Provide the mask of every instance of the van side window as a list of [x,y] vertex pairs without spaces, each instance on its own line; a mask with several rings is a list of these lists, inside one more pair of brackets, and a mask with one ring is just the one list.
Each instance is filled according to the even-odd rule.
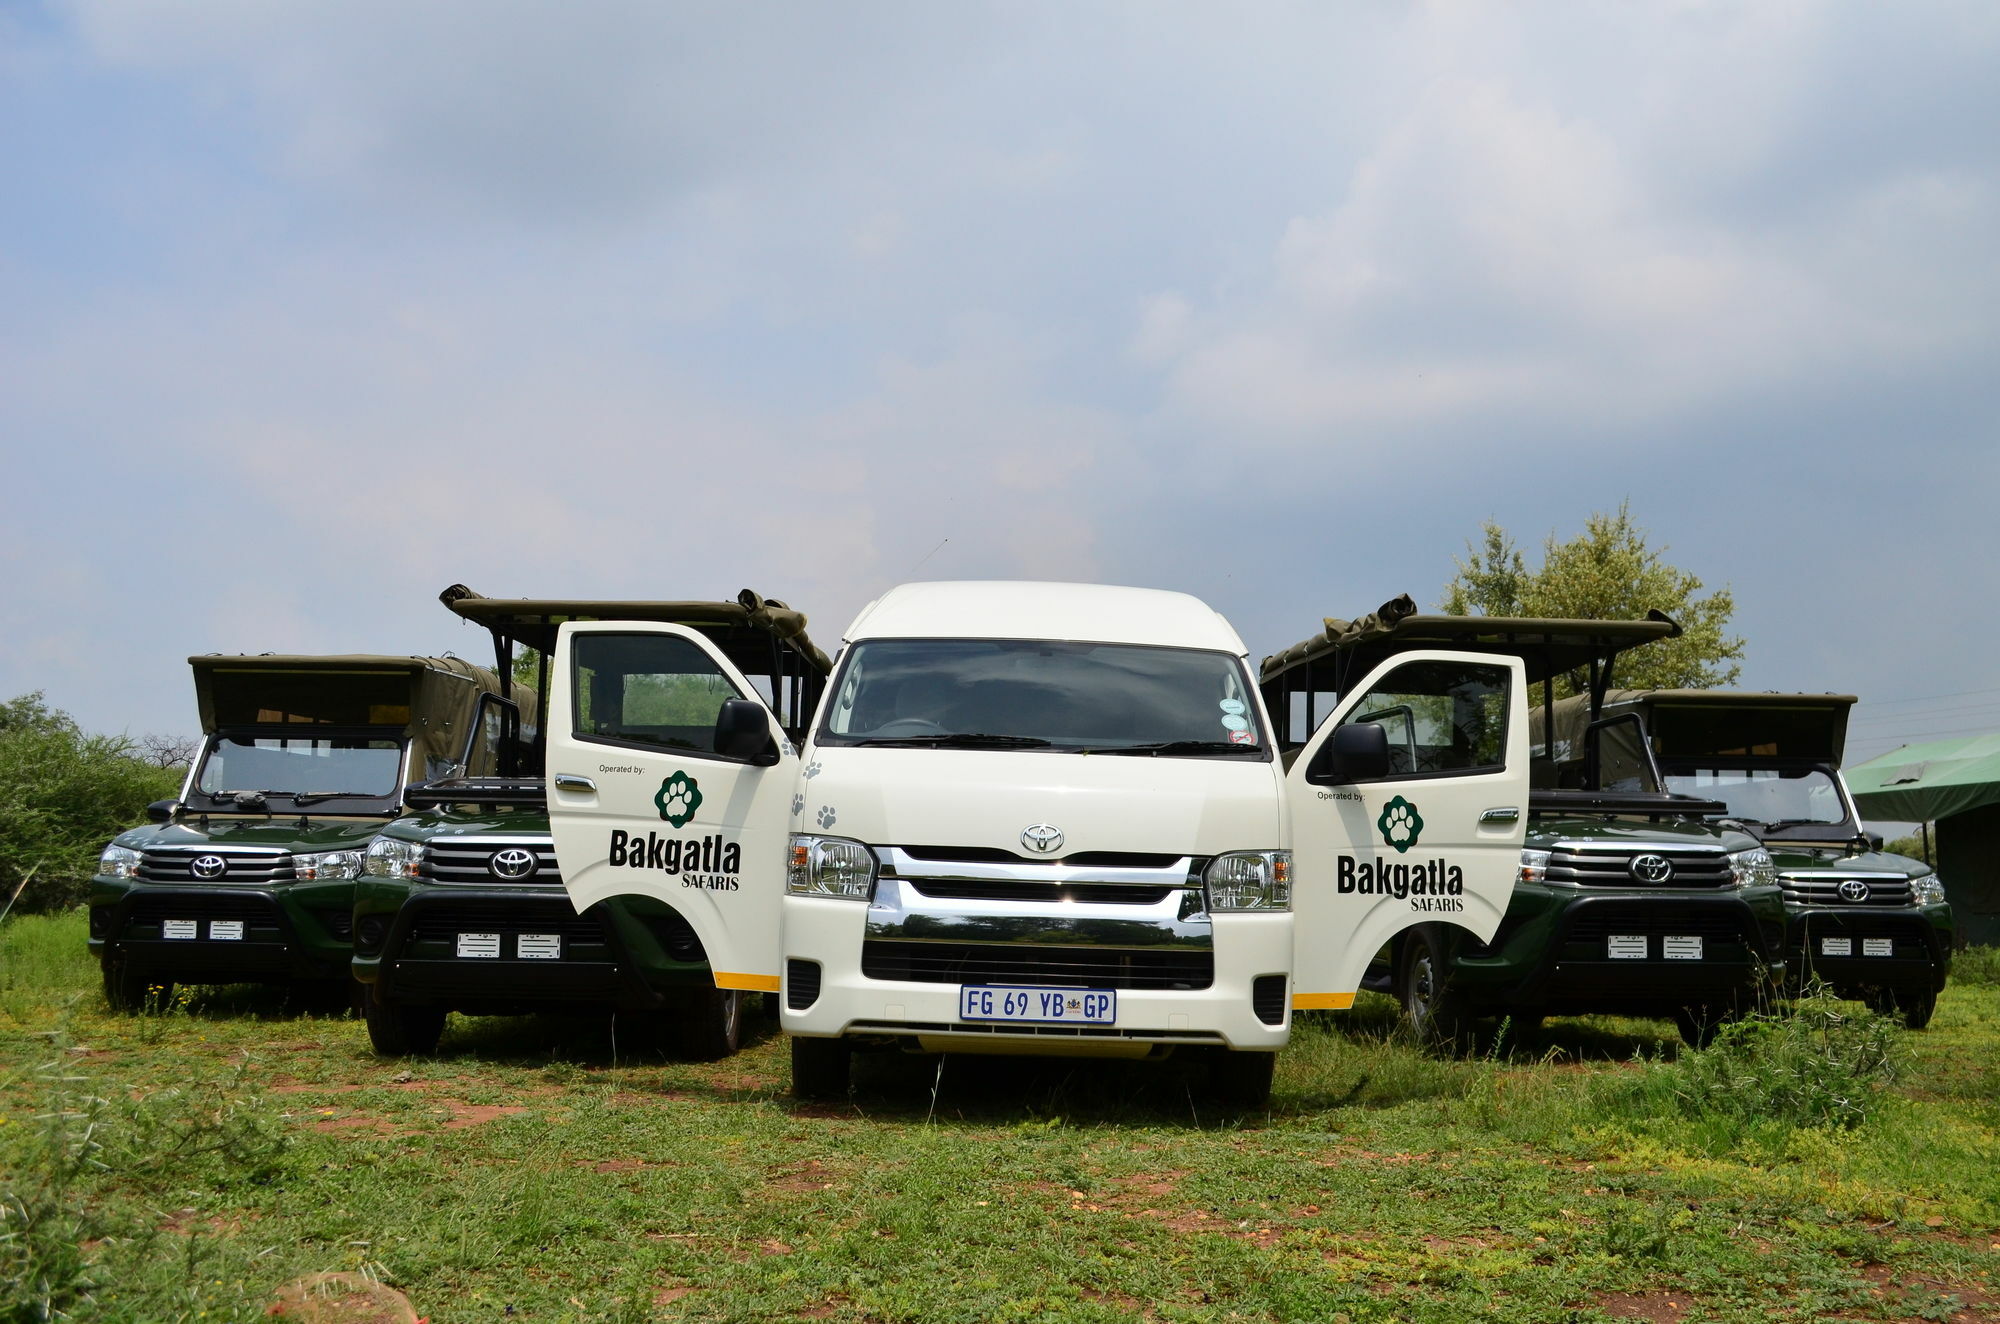
[[1342,721],[1342,726],[1369,723],[1381,726],[1387,732],[1391,777],[1500,770],[1504,767],[1510,674],[1506,667],[1424,660],[1397,667],[1370,689]]
[[722,703],[742,696],[705,651],[679,636],[648,634],[584,634],[573,639],[575,737],[714,753],[714,727]]

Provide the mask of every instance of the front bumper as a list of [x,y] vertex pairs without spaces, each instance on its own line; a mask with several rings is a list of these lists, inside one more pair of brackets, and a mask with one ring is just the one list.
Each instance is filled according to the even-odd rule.
[[[352,881],[297,882],[275,887],[204,885],[171,886],[96,877],[88,898],[90,952],[102,962],[120,963],[160,979],[196,983],[262,982],[345,978],[352,952],[349,936],[355,885]],[[166,936],[192,924],[192,937]]]
[[[1818,979],[1838,994],[1849,995],[1877,988],[1923,988],[1941,992],[1949,976],[1952,934],[1949,906],[1872,910],[1863,906],[1843,907],[1800,907],[1788,909],[1786,935],[1787,985],[1795,991]],[[1837,954],[1844,944],[1848,954]]]

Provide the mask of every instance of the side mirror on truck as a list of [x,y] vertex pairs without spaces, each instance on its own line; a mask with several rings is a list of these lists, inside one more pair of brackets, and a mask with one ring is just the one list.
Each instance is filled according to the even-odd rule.
[[769,717],[763,704],[752,699],[734,698],[724,701],[718,713],[714,735],[714,747],[719,755],[742,760],[756,766],[771,766],[779,760],[778,745],[770,734]]
[[1306,781],[1316,785],[1335,785],[1378,779],[1387,775],[1390,769],[1387,731],[1380,725],[1369,722],[1338,727],[1317,754],[1308,770]]
[[153,823],[169,823],[181,805],[178,801],[169,799],[156,801],[148,805],[146,812],[147,818]]

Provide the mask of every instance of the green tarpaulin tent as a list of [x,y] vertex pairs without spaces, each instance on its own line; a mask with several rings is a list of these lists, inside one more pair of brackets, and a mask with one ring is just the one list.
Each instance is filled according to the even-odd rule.
[[2000,802],[2000,732],[1988,735],[1908,745],[1844,771],[1846,780],[1865,818],[1915,822],[1943,819]]

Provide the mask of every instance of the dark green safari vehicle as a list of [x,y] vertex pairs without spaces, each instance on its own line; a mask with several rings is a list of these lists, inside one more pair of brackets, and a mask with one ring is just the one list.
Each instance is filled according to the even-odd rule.
[[121,834],[103,851],[88,899],[89,950],[100,960],[107,999],[117,1009],[134,1009],[176,983],[288,982],[322,1005],[348,1001],[353,892],[368,841],[403,810],[407,785],[442,775],[493,742],[478,718],[485,704],[501,702],[497,677],[459,659],[379,656],[207,656],[191,657],[204,739],[178,799],[151,806],[152,823]]
[[[1599,1013],[1671,1018],[1689,1043],[1705,1043],[1720,1024],[1774,994],[1783,965],[1785,913],[1770,856],[1753,834],[1713,821],[1727,806],[1666,787],[1637,714],[1603,712],[1614,662],[1630,649],[1679,634],[1679,627],[1658,612],[1635,622],[1418,615],[1407,595],[1358,621],[1328,620],[1322,633],[1263,661],[1262,692],[1287,751],[1296,752],[1348,685],[1399,652],[1431,648],[1520,658],[1544,701],[1531,716],[1531,787],[1526,806],[1497,806],[1487,815],[1528,815],[1520,868],[1508,909],[1490,942],[1444,920],[1405,929],[1372,963],[1362,986],[1398,997],[1410,1021],[1425,1034],[1461,1041],[1478,1018],[1505,1017],[1523,1029],[1550,1015]],[[1392,763],[1417,772],[1450,753],[1457,729],[1453,714],[1437,697],[1382,694],[1362,719],[1385,727]],[[1553,686],[1566,675],[1579,696],[1558,704]],[[1566,704],[1582,715],[1572,731],[1559,720]]]
[[[566,889],[551,837],[544,777],[547,662],[562,622],[595,620],[657,622],[693,632],[717,646],[736,674],[718,669],[704,649],[687,648],[684,674],[640,674],[608,669],[581,677],[576,707],[591,714],[598,729],[623,731],[640,745],[716,751],[729,700],[753,699],[771,709],[794,741],[815,709],[831,663],[806,635],[804,615],[748,591],[730,602],[624,602],[485,598],[457,584],[440,595],[449,610],[490,632],[498,669],[511,675],[517,656],[539,655],[541,700],[492,763],[410,790],[410,812],[385,827],[369,847],[355,902],[353,975],[365,986],[364,1006],[371,1043],[385,1056],[433,1051],[450,1012],[484,1015],[601,1011],[619,1013],[619,1025],[645,1040],[668,1039],[686,1056],[717,1059],[734,1051],[741,1041],[747,989],[718,988],[701,944],[687,920],[663,901],[629,894],[596,901],[579,911]],[[615,738],[584,782],[633,774],[616,758]],[[642,842],[633,862],[646,863]]]
[[1950,969],[1953,917],[1935,870],[1921,861],[1881,851],[1881,838],[1867,832],[1840,772],[1852,695],[1657,690],[1612,692],[1605,699],[1606,714],[1638,714],[1650,732],[1655,755],[1672,789],[1726,803],[1730,820],[1758,836],[1773,857],[1786,907],[1787,982],[1796,990],[1816,979],[1918,1029],[1928,1024]]

